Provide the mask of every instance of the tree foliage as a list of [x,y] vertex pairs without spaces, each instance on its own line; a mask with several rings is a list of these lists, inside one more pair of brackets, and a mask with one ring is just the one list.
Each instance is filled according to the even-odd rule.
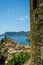
[[14,54],[14,55],[10,61],[7,61],[9,62],[5,65],[19,65],[17,64],[21,65],[25,63],[26,61],[30,59],[30,55],[28,53],[20,52],[18,54]]

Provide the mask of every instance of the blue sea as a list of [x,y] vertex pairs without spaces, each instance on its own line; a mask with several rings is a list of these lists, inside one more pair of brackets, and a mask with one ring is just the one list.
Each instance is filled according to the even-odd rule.
[[[30,41],[25,40],[27,39],[27,36],[13,36],[9,35],[11,36],[7,36],[7,38],[10,38],[14,40],[15,41],[19,42],[21,44],[30,45]],[[0,41],[3,37],[4,39],[4,36],[0,36]]]

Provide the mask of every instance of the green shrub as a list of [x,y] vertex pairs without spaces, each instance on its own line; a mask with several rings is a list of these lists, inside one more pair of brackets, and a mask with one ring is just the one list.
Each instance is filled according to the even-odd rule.
[[14,54],[14,55],[11,60],[6,64],[9,65],[15,65],[15,63],[20,62],[21,64],[21,65],[25,63],[26,61],[30,59],[30,55],[28,53],[20,52],[18,54]]

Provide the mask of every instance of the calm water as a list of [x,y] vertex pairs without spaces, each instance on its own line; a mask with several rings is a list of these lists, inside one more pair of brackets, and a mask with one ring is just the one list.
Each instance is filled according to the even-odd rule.
[[[25,36],[7,36],[7,38],[10,38],[14,40],[15,41],[20,42],[18,43],[23,44],[30,45],[30,41],[26,41],[27,37]],[[5,37],[1,36],[0,35],[0,40]]]

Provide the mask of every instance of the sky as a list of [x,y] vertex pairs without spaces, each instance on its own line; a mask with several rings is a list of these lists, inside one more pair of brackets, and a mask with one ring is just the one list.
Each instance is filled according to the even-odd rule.
[[30,31],[30,4],[29,0],[0,0],[0,34],[7,32],[12,32],[25,31]]

